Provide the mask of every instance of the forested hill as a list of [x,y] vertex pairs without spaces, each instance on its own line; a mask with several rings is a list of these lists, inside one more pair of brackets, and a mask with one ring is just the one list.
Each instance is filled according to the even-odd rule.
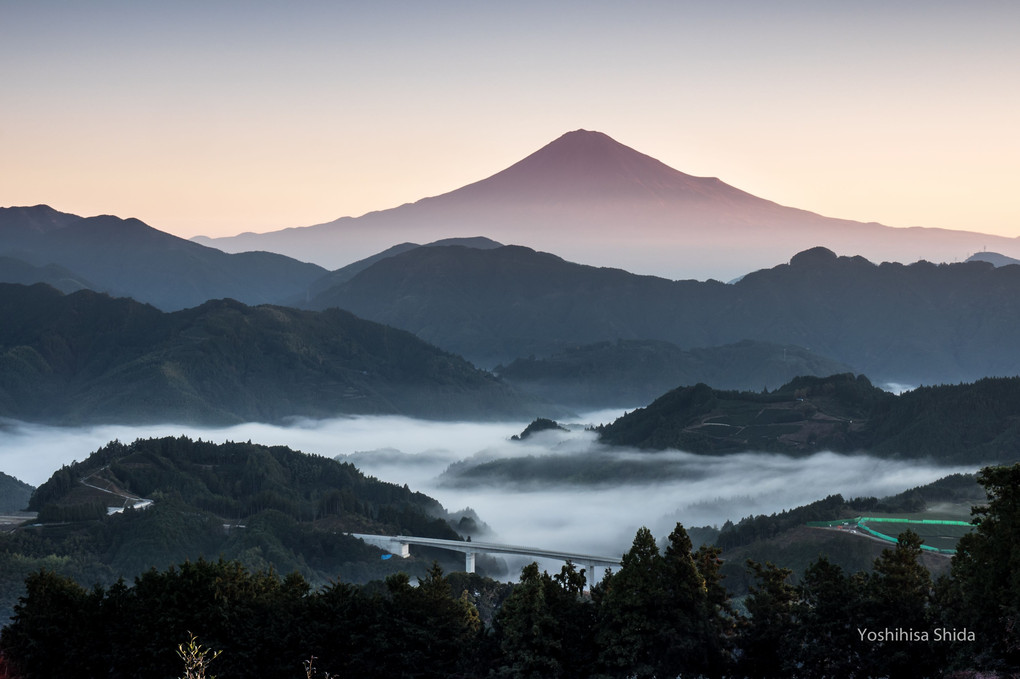
[[326,417],[342,413],[390,413],[439,418],[485,418],[528,413],[525,403],[512,389],[458,357],[438,349],[406,332],[363,320],[343,311],[310,312],[275,306],[250,307],[232,300],[209,301],[201,306],[168,314],[129,299],[115,299],[86,289],[66,296],[46,285],[25,286],[0,284],[0,416],[26,420],[68,423],[180,421],[203,423],[232,423],[240,421],[277,421],[290,416]]
[[[33,493],[29,508],[38,512],[43,527],[19,531],[19,544],[31,554],[47,548],[61,556],[64,546],[76,548],[98,573],[107,568],[110,575],[132,576],[153,566],[160,567],[199,557],[237,559],[253,568],[272,567],[283,574],[295,570],[320,583],[341,573],[347,581],[379,577],[379,552],[342,533],[409,534],[458,540],[457,534],[444,519],[446,512],[436,500],[407,488],[366,477],[352,465],[282,447],[236,442],[217,444],[181,437],[109,443],[82,461],[61,468]],[[150,506],[107,517],[108,506],[123,506],[129,497],[153,500]]]
[[924,458],[961,463],[1010,462],[1020,459],[1020,377],[983,379],[971,384],[923,387],[897,396],[874,387],[866,377],[843,374],[823,378],[799,377],[774,392],[717,391],[703,384],[679,388],[601,428],[601,439],[608,443],[655,449],[673,448],[700,453],[729,453],[749,450],[804,454],[825,450],[841,452],[865,451],[886,456]]
[[840,362],[883,383],[922,384],[966,381],[1020,373],[1016,339],[1020,334],[1020,266],[995,267],[985,261],[940,265],[927,262],[874,264],[861,257],[839,256],[821,247],[792,256],[790,263],[750,273],[731,286],[717,281],[675,281],[571,263],[553,255],[515,246],[484,250],[453,247],[419,248],[377,262],[347,281],[323,292],[308,303],[313,309],[338,306],[365,318],[409,330],[437,345],[486,366],[532,355],[547,356],[574,346],[621,339],[669,341],[683,348],[722,346],[747,339],[809,348],[813,353]]
[[25,509],[34,488],[31,486],[5,473],[0,472],[0,512],[16,512]]

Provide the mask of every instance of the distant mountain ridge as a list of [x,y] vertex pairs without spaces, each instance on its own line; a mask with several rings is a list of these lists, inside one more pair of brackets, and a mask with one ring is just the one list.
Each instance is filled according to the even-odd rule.
[[506,366],[496,366],[495,372],[513,386],[553,402],[577,408],[627,407],[648,402],[679,385],[706,383],[721,389],[756,390],[782,385],[795,377],[807,375],[820,376],[853,371],[852,367],[816,354],[800,347],[748,340],[727,346],[683,349],[672,343],[656,340],[615,340],[572,347],[546,358],[519,358]]
[[998,267],[1003,266],[1015,265],[1020,264],[1020,259],[1009,257],[998,253],[983,251],[970,256],[966,261],[981,261],[988,262]]
[[926,262],[875,265],[862,257],[841,257],[822,247],[798,253],[786,264],[752,273],[731,286],[715,281],[675,281],[571,263],[553,255],[515,246],[485,250],[449,247],[415,249],[381,261],[311,300],[311,308],[338,306],[363,317],[404,329],[485,367],[532,355],[546,357],[572,346],[618,340],[663,340],[685,349],[733,344],[746,339],[802,347],[883,381],[914,385],[977,380],[982,377],[1020,375],[1020,358],[1014,338],[1020,337],[1020,267],[996,267],[984,262],[937,265]]
[[311,312],[272,306],[249,307],[233,300],[215,300],[194,308],[167,314],[129,299],[117,299],[85,290],[67,296],[45,285],[25,286],[0,284],[0,417],[66,424],[102,422],[187,422],[225,424],[247,421],[281,421],[291,416],[328,417],[346,413],[404,414],[422,417],[487,419],[500,416],[525,416],[531,412],[524,399],[497,379],[405,332],[359,319],[343,311]]
[[500,241],[559,253],[574,261],[658,275],[670,279],[729,279],[785,261],[790,254],[818,244],[837,251],[858,253],[874,261],[958,261],[986,247],[1020,257],[1020,240],[969,232],[916,227],[905,229],[831,218],[764,200],[714,178],[686,175],[597,131],[577,130],[567,133],[509,167],[489,177],[444,194],[356,217],[344,217],[325,224],[223,238],[198,237],[196,241],[229,251],[270,250],[334,269],[403,241],[417,242],[477,232]]
[[379,261],[389,258],[420,247],[433,247],[460,246],[479,249],[491,249],[503,246],[502,244],[484,237],[469,237],[467,238],[449,238],[422,245],[410,242],[398,244],[376,254],[348,265],[324,275],[312,283],[301,300],[294,302],[296,306],[308,305],[311,299],[325,292],[331,288],[347,281]]
[[[196,306],[208,300],[229,297],[247,303],[279,302],[303,293],[311,283],[328,272],[320,267],[268,252],[229,254],[191,242],[153,228],[136,219],[124,219],[107,215],[85,218],[61,212],[44,205],[32,207],[0,208],[0,254],[34,268],[35,281],[0,274],[4,282],[38,282],[59,283],[46,268],[56,266],[65,273],[62,277],[117,296],[128,296],[169,311]],[[69,292],[73,287],[61,286]]]
[[99,287],[75,273],[64,267],[53,264],[48,264],[44,266],[36,266],[17,258],[0,256],[0,283],[14,283],[26,285],[37,283],[45,283],[54,287],[65,293],[70,293],[82,289],[94,289]]

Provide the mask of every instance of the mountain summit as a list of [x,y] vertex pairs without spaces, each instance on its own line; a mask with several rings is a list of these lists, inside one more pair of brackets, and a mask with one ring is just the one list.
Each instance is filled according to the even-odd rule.
[[570,201],[645,203],[674,203],[682,201],[740,202],[757,199],[714,178],[695,177],[676,170],[653,158],[624,145],[601,132],[577,130],[565,134],[508,168],[488,178],[444,195],[442,199],[513,199],[554,204]]
[[478,234],[506,243],[519,244],[552,252],[582,263],[618,267],[673,279],[694,278],[727,279],[787,261],[792,254],[814,246],[824,246],[842,254],[862,255],[875,261],[958,261],[987,246],[1013,256],[1020,256],[1020,240],[966,232],[916,228],[901,229],[825,217],[753,196],[716,178],[696,177],[676,170],[597,131],[576,130],[563,135],[504,170],[482,180],[444,194],[356,218],[346,217],[324,224],[260,234],[248,233],[229,238],[195,240],[231,252],[262,250],[277,252],[334,269],[404,241],[418,242]]
[[49,282],[66,291],[88,287],[117,296],[129,296],[167,310],[196,306],[212,298],[230,297],[248,303],[276,302],[302,293],[310,283],[326,273],[321,267],[265,252],[228,254],[158,230],[134,218],[124,219],[108,215],[85,217],[60,212],[46,205],[0,208],[0,282]]

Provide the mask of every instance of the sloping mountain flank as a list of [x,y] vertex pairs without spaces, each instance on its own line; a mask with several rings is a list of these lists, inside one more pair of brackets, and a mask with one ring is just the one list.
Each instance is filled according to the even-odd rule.
[[[195,306],[208,300],[228,297],[252,304],[282,301],[303,293],[312,282],[328,272],[320,267],[268,252],[229,254],[157,230],[136,219],[123,219],[113,216],[83,217],[59,212],[47,206],[0,208],[0,255],[18,259],[38,268],[29,281],[23,277],[6,282],[32,283],[36,282],[59,283],[54,277],[53,265],[74,273],[61,277],[116,296],[128,296],[169,311]],[[61,289],[73,289],[62,284]]]
[[1005,256],[999,253],[983,251],[973,255],[966,260],[969,261],[983,261],[991,263],[996,266],[1020,265],[1020,259]]
[[223,238],[195,240],[232,252],[267,249],[335,269],[403,241],[417,242],[480,232],[499,241],[561,253],[575,261],[657,275],[671,279],[732,279],[749,271],[786,261],[789,254],[815,245],[857,253],[876,261],[958,261],[986,247],[1020,258],[1020,240],[967,232],[925,228],[902,229],[826,217],[761,199],[713,177],[698,177],[678,171],[597,131],[577,130],[565,134],[501,172],[448,193],[357,217],[345,217],[325,224]]
[[[148,570],[204,557],[236,559],[251,568],[273,568],[280,572],[298,571],[314,582],[323,583],[342,573],[346,582],[379,578],[402,567],[420,571],[427,567],[412,561],[402,566],[380,562],[380,552],[345,532],[408,534],[458,540],[458,535],[444,519],[446,511],[435,498],[366,476],[352,465],[283,447],[239,442],[214,443],[169,437],[137,440],[126,445],[115,440],[79,461],[55,471],[32,495],[30,508],[38,512],[41,525],[27,531],[19,544],[23,550],[62,550],[73,544],[82,566],[91,568],[86,577],[114,581],[119,574],[129,578]],[[123,511],[110,515],[110,506]]]
[[424,245],[413,243],[401,243],[376,254],[326,274],[312,283],[301,298],[293,303],[297,306],[307,305],[316,296],[339,284],[346,282],[378,261],[421,247],[436,247],[456,245],[480,249],[502,248],[502,244],[484,237],[469,237],[445,239]]
[[22,260],[12,257],[0,256],[0,283],[14,283],[26,285],[37,283],[45,283],[54,287],[65,293],[70,293],[82,289],[97,289],[96,285],[64,267],[53,264],[42,266],[36,266]]
[[[312,300],[311,308],[341,307],[361,316],[409,330],[441,347],[459,346],[461,354],[488,366],[522,356],[547,353],[566,344],[621,338],[663,338],[686,324],[675,314],[681,309],[687,290],[702,290],[706,295],[724,294],[726,286],[721,283],[674,282],[658,278],[634,275],[618,269],[602,269],[570,263],[556,256],[517,246],[480,250],[454,246],[416,249],[378,262],[342,285],[336,286]],[[645,312],[651,309],[669,312],[650,319]],[[712,345],[712,338],[706,335],[698,346]]]
[[720,347],[697,348],[685,350],[672,343],[656,340],[616,340],[576,346],[546,358],[519,358],[506,366],[497,366],[494,371],[513,386],[553,402],[577,408],[596,408],[643,404],[679,385],[706,383],[721,389],[755,390],[774,388],[798,376],[808,375],[821,376],[853,371],[851,367],[815,354],[800,347],[748,340]]
[[233,300],[210,301],[201,306],[168,314],[129,299],[117,299],[85,290],[67,296],[41,283],[30,287],[0,284],[0,417],[58,423],[179,421],[219,424],[247,421],[279,421],[292,416],[326,417],[344,413],[402,414],[438,418],[483,418],[526,415],[529,411],[516,392],[489,374],[404,332],[357,318],[344,311],[311,312],[272,306],[249,307]]
[[747,339],[799,347],[848,365],[882,383],[929,384],[1020,374],[1020,358],[1015,338],[1020,336],[1020,267],[995,267],[985,262],[937,265],[926,262],[874,264],[861,257],[840,257],[823,247],[802,252],[783,265],[749,274],[737,283],[675,281],[571,263],[553,255],[515,246],[484,250],[450,247],[420,248],[378,262],[350,280],[313,298],[312,308],[340,307],[369,319],[406,329],[426,340],[484,366],[505,365],[519,357],[552,355],[574,345],[618,340],[662,340],[685,348],[723,346]]
[[27,506],[34,488],[18,479],[0,471],[0,513],[6,513],[24,510]]
[[648,405],[600,428],[600,438],[608,443],[660,450],[670,448],[699,453],[739,453],[751,450],[807,455],[818,451],[865,452],[885,457],[918,458],[965,464],[1012,463],[1020,458],[1020,377],[983,379],[974,383],[922,388],[896,396],[873,386],[866,377],[843,374],[822,378],[801,376],[773,392],[720,391],[703,384],[672,390]]

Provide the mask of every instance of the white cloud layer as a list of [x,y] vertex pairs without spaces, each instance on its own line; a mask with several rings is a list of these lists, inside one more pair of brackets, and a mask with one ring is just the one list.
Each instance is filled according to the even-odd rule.
[[[717,525],[755,513],[772,513],[839,493],[846,497],[893,494],[952,473],[974,471],[977,467],[947,466],[825,453],[799,458],[757,453],[722,456],[701,456],[676,451],[652,453],[606,448],[595,442],[594,435],[576,426],[568,433],[547,433],[523,442],[511,442],[508,437],[523,430],[525,422],[485,423],[451,423],[378,416],[298,421],[287,427],[253,423],[216,429],[174,425],[65,428],[7,422],[0,425],[0,470],[37,486],[62,465],[81,459],[113,439],[129,442],[139,438],[180,435],[212,441],[243,440],[292,448],[329,457],[344,455],[367,474],[419,490],[438,499],[449,511],[472,507],[494,532],[488,539],[508,543],[612,556],[626,552],[637,528],[645,524],[661,539],[677,520],[688,526]],[[613,482],[587,485],[545,483],[507,484],[489,479],[467,487],[449,485],[440,478],[449,465],[517,457],[553,455],[594,464],[602,459],[637,465],[657,464],[670,471],[654,483]],[[585,423],[609,422],[620,413],[604,412],[582,418]]]

